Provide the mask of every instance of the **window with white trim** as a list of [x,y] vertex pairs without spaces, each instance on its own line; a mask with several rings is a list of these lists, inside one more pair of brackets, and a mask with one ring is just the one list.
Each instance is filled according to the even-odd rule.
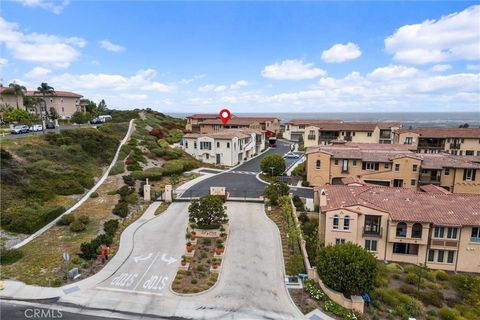
[[338,215],[334,215],[333,220],[333,229],[338,229],[339,227],[339,217]]

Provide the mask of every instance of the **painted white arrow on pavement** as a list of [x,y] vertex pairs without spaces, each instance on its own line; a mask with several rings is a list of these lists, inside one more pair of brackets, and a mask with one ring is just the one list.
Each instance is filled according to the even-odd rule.
[[138,261],[147,260],[151,258],[152,257],[152,253],[150,253],[146,256],[137,256],[133,258],[136,263],[138,263]]
[[167,259],[166,256],[166,254],[163,254],[161,258],[162,260],[163,261],[169,263],[167,264],[171,264],[175,262],[176,261],[178,261],[175,258],[171,257]]

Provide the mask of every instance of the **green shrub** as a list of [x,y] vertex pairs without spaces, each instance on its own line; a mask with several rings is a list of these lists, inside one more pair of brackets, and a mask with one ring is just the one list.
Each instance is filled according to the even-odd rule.
[[128,203],[129,204],[133,204],[137,202],[137,195],[135,193],[131,193],[124,197],[124,201]]
[[61,217],[57,222],[57,225],[65,226],[66,225],[70,225],[75,219],[74,215],[71,212],[70,214],[66,214]]
[[156,141],[158,142],[157,143],[160,148],[164,148],[165,149],[169,147],[169,143],[164,139],[160,139]]
[[447,272],[446,272],[442,270],[437,270],[435,276],[436,279],[442,281],[444,281],[448,280],[448,276]]
[[425,309],[422,302],[406,294],[400,292],[394,289],[390,289],[376,288],[372,293],[372,297],[375,299],[379,299],[389,306],[395,308],[395,314],[402,318],[409,317],[419,317],[425,315]]
[[135,180],[134,176],[130,174],[131,175],[127,175],[123,176],[124,183],[129,186],[134,186],[135,184]]
[[406,283],[414,285],[418,284],[419,279],[417,275],[415,273],[411,272],[409,272],[406,277],[405,280]]
[[127,166],[127,170],[130,171],[141,171],[142,169],[141,165],[137,162],[133,164]]
[[99,196],[98,192],[94,191],[96,192],[91,193],[90,198],[97,198]]
[[446,307],[444,307],[440,309],[439,312],[440,319],[445,320],[457,320],[461,317],[460,312],[454,309]]
[[125,172],[125,166],[123,161],[122,160],[118,160],[112,168],[108,175],[112,176],[117,175]]
[[386,269],[390,272],[403,272],[403,270],[402,266],[397,263],[389,263],[386,265]]
[[359,294],[371,290],[373,287],[377,272],[377,262],[374,256],[358,245],[351,243],[346,243],[333,246],[331,245],[320,249],[317,258],[316,266],[320,277],[327,286],[337,291],[347,294]]
[[85,230],[86,229],[86,225],[80,221],[79,220],[75,220],[75,221],[71,223],[69,227],[70,231],[75,232],[80,232]]
[[2,228],[8,231],[19,233],[29,234],[33,233],[62,214],[66,210],[60,206],[53,206],[45,208],[42,207],[36,203],[32,203],[24,207],[14,208],[3,212],[0,216]]
[[0,264],[2,265],[6,265],[15,263],[17,261],[22,258],[23,254],[21,250],[15,249],[9,249],[1,248],[0,251]]
[[266,156],[261,160],[260,165],[261,169],[265,174],[272,175],[272,169],[270,168],[273,168],[273,176],[277,176],[281,174],[285,171],[286,167],[285,160],[281,155],[277,154],[270,154]]
[[138,171],[134,172],[133,171],[131,175],[137,180],[145,181],[147,178],[151,181],[157,181],[161,179],[163,175],[163,169],[158,167],[153,167],[155,168],[150,168],[143,171]]
[[105,222],[104,223],[104,230],[107,235],[113,236],[118,228],[119,225],[118,220],[114,219],[112,219]]
[[127,216],[128,214],[128,205],[127,203],[123,201],[119,201],[115,206],[113,210],[112,209],[112,213],[119,216],[123,218]]
[[90,218],[86,215],[82,215],[78,217],[78,220],[82,223],[86,225],[90,222]]
[[191,280],[191,284],[197,284],[198,282],[199,281],[195,278],[192,278]]

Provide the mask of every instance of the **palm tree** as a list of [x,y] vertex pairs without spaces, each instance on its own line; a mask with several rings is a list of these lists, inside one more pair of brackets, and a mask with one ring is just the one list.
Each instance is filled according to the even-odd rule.
[[4,91],[4,92],[8,94],[12,94],[16,96],[16,108],[19,109],[19,96],[25,97],[26,91],[27,91],[26,87],[25,87],[14,82],[9,84],[9,88]]
[[[46,102],[45,97],[48,95],[55,95],[55,91],[53,87],[49,86],[48,83],[46,83],[42,82],[35,93],[39,93],[42,94],[43,108],[42,105],[40,109],[41,118],[46,120],[47,118],[48,112],[46,106]],[[42,120],[42,128],[44,132],[44,126]]]
[[[35,108],[33,109],[37,110],[37,108],[36,108],[39,103],[39,99],[37,97],[31,96],[26,96],[24,99],[24,104],[26,112],[27,110],[28,112],[30,108]],[[38,113],[35,111],[36,115]]]

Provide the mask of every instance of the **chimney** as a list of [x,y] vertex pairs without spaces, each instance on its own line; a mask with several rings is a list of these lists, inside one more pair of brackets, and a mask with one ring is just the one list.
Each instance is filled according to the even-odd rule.
[[327,205],[327,198],[325,189],[321,189],[320,194],[320,207]]

